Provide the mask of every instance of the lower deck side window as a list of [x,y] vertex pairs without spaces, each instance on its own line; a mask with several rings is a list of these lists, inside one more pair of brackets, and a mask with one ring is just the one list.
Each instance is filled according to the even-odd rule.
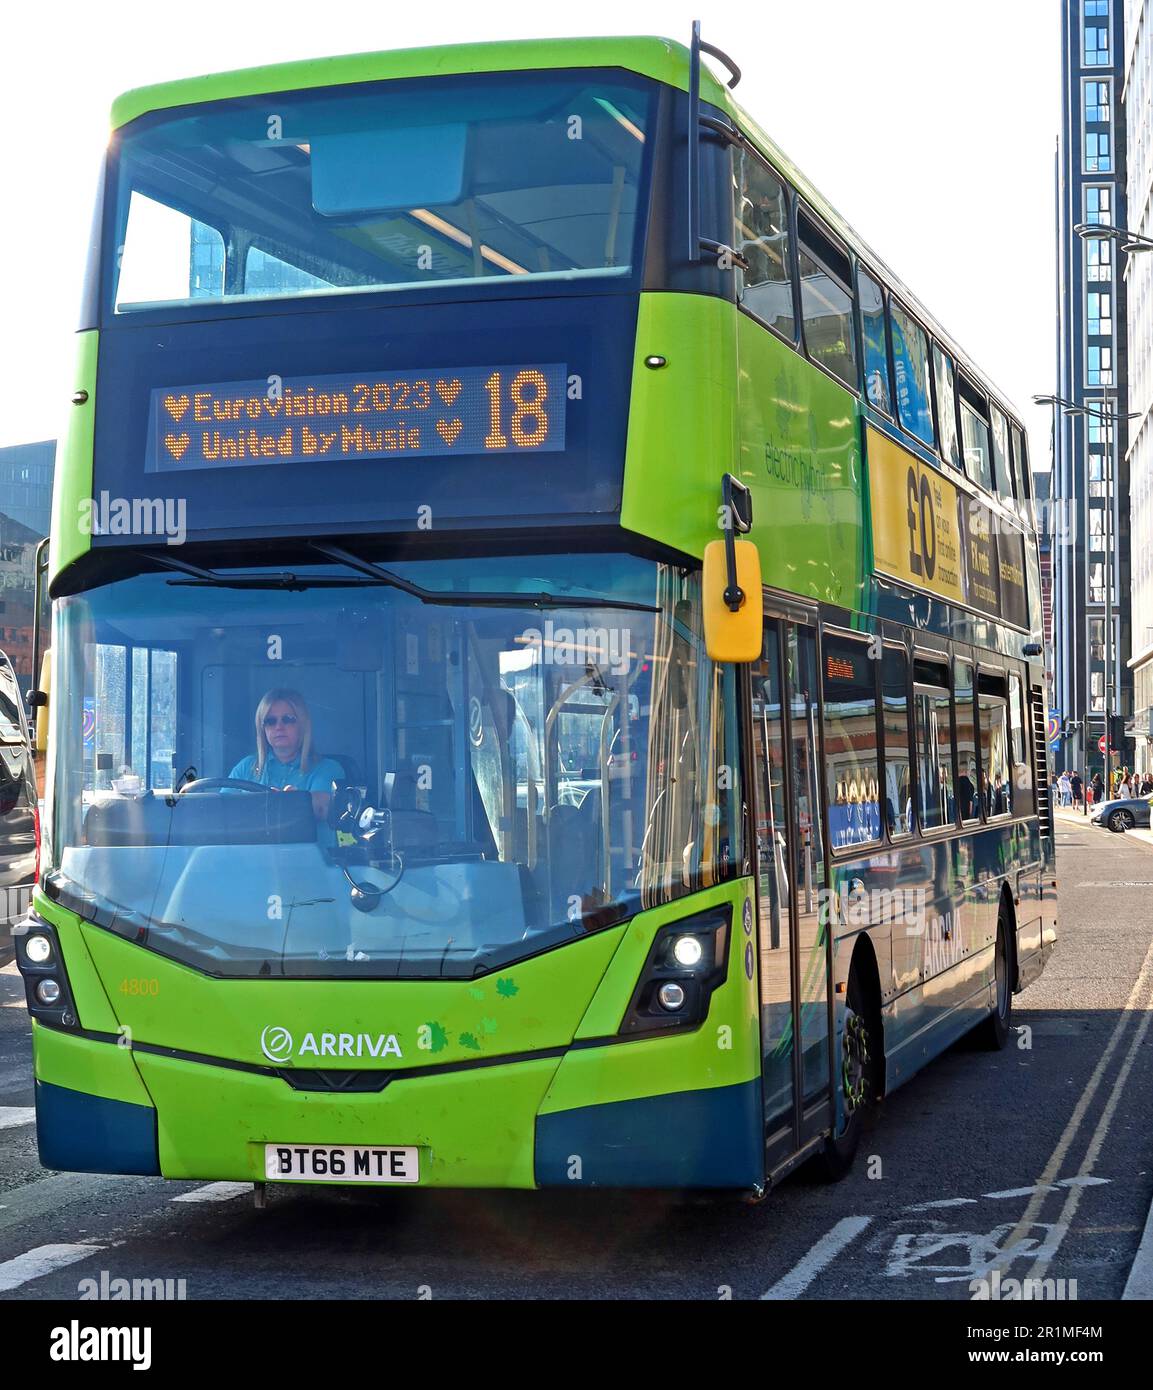
[[918,684],[915,688],[916,757],[918,780],[917,815],[922,829],[931,829],[953,824],[955,819],[955,800],[953,784],[952,751],[953,742],[950,692],[944,684],[931,686]]

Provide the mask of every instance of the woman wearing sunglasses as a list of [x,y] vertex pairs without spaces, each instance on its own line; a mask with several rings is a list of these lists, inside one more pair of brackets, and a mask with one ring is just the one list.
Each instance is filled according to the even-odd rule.
[[232,778],[261,784],[276,790],[307,790],[311,792],[314,810],[318,820],[327,817],[333,784],[343,781],[342,769],[334,760],[317,756],[313,749],[311,719],[304,697],[297,691],[285,688],[275,688],[268,691],[259,702],[255,715],[256,753],[240,760],[229,774]]

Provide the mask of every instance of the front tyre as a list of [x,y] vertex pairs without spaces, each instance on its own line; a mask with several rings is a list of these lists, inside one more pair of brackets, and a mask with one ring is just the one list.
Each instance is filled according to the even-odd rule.
[[844,1177],[851,1167],[861,1140],[868,1112],[874,1104],[877,1093],[881,1040],[879,1016],[876,1009],[872,1008],[855,962],[849,976],[845,1021],[841,1036],[841,1052],[838,1072],[841,1088],[842,1112],[839,1118],[840,1132],[826,1139],[823,1150],[814,1160],[814,1166],[821,1177],[828,1181],[837,1181]]
[[1111,813],[1107,821],[1108,828],[1115,833],[1122,833],[1134,827],[1135,819],[1131,811],[1120,809]]

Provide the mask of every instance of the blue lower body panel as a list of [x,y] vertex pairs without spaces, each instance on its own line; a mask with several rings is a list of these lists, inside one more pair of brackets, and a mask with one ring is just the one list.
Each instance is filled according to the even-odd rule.
[[160,1176],[156,1112],[150,1107],[99,1097],[37,1080],[35,1090],[39,1159],[45,1168],[67,1171]]
[[541,1187],[733,1188],[747,1190],[761,1187],[765,1180],[763,1124],[759,1080],[742,1084],[611,1103],[540,1115],[536,1120],[535,1179]]

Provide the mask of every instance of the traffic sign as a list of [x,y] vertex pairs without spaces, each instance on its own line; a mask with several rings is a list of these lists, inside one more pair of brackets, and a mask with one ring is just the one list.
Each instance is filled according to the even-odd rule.
[[1103,753],[1106,751],[1107,741],[1106,736],[1102,735],[1098,743],[1099,751]]

